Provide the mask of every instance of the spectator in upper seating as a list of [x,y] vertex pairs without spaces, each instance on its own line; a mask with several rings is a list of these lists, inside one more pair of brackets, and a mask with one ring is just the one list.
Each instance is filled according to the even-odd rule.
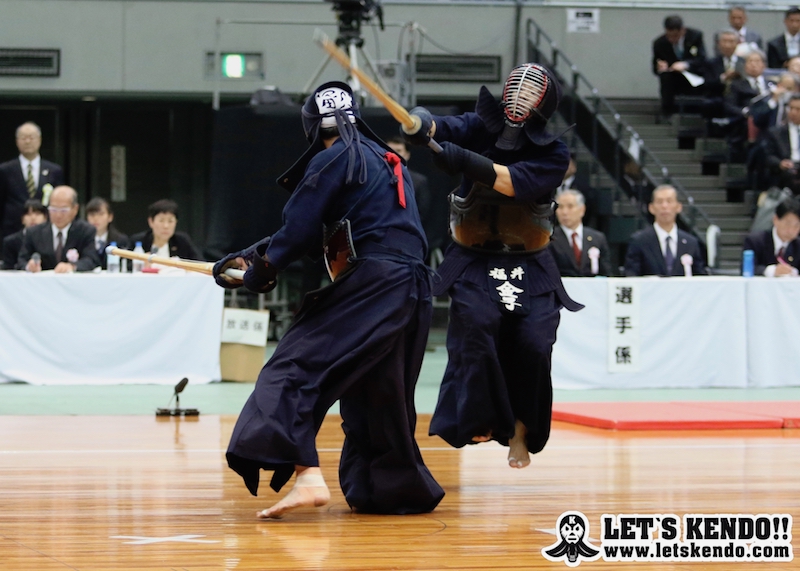
[[42,138],[40,127],[31,121],[18,126],[16,133],[16,145],[20,153],[18,157],[0,165],[0,239],[17,231],[22,228],[20,221],[24,210],[23,205],[27,199],[38,199],[47,207],[49,197],[54,187],[64,184],[63,171],[59,165],[45,160],[39,154]]
[[767,165],[777,177],[776,183],[780,186],[790,188],[795,195],[800,194],[800,176],[798,172],[800,168],[800,145],[798,131],[800,127],[800,94],[793,94],[789,100],[787,116],[788,120],[785,125],[771,129],[764,141],[766,161]]
[[116,243],[117,247],[123,249],[129,248],[128,237],[119,231],[113,226],[114,214],[110,203],[102,197],[94,197],[86,204],[86,217],[88,222],[96,228],[95,241],[95,248],[101,261],[101,266],[103,270],[107,270],[107,257],[105,248],[113,242]]
[[750,116],[751,105],[765,99],[771,97],[774,84],[766,79],[763,74],[765,67],[765,58],[763,52],[754,49],[745,59],[744,70],[744,77],[732,81],[724,102],[726,116],[730,119],[729,136],[732,157],[737,161],[743,161],[751,144],[757,139],[758,131]]
[[[741,6],[734,6],[729,9],[728,14],[728,22],[731,28],[737,34],[737,44],[744,43],[753,45],[759,49],[763,50],[763,40],[761,35],[746,26],[748,18],[745,8]],[[717,40],[719,36],[715,36],[715,52],[718,56],[720,51],[717,51],[718,44]]]
[[732,81],[740,78],[744,72],[743,64],[736,52],[739,41],[737,32],[732,29],[720,31],[716,36],[716,47],[717,55],[707,61],[705,71],[706,91],[709,96],[716,97],[723,97],[727,91]]
[[676,222],[678,214],[682,211],[682,205],[678,198],[676,189],[670,185],[660,185],[654,189],[648,209],[655,219],[653,226],[645,228],[633,234],[630,240],[625,261],[625,276],[643,276],[648,275],[671,276],[685,276],[684,262],[691,265],[693,275],[705,274],[705,265],[698,240],[689,233],[679,229]]
[[2,241],[2,259],[0,269],[11,270],[15,269],[19,253],[21,249],[27,229],[46,222],[48,218],[48,213],[47,209],[39,200],[33,199],[29,199],[24,204],[24,212],[22,216],[22,221],[23,229],[15,233],[5,237]]
[[785,32],[769,41],[767,45],[768,61],[769,68],[783,68],[788,60],[793,57],[800,55],[800,9],[796,6],[792,6],[785,13],[784,18]]
[[[44,270],[53,270],[57,273],[66,273],[91,271],[100,264],[94,245],[95,228],[83,220],[76,219],[79,209],[77,192],[71,187],[62,185],[55,188],[51,194],[48,209],[50,222],[29,228],[26,233],[17,261],[16,269],[25,269],[30,272],[38,272]],[[34,254],[40,255],[38,261]]]
[[576,184],[577,164],[575,158],[575,152],[570,150],[570,158],[568,167],[564,175],[561,185],[557,188],[556,192],[559,193],[563,191],[577,188]]
[[800,56],[789,59],[786,63],[786,67],[787,71],[791,73],[800,78]]
[[767,277],[798,276],[800,267],[800,241],[798,237],[800,233],[800,202],[795,198],[789,198],[778,204],[773,217],[773,228],[770,230],[754,232],[745,237],[743,250],[752,250],[754,254],[754,275],[762,275]]
[[129,243],[141,242],[145,252],[153,252],[158,257],[170,258],[176,256],[183,259],[201,260],[201,255],[188,234],[176,231],[178,220],[178,205],[172,200],[164,199],[151,204],[148,208],[148,223],[150,230],[136,234],[130,237]]
[[771,129],[785,124],[787,120],[788,104],[792,95],[798,92],[800,86],[795,75],[789,72],[784,72],[780,77],[779,81],[771,90],[771,97],[763,98],[751,105],[750,112],[755,126],[759,129],[759,133],[765,135]]
[[664,24],[665,33],[654,40],[653,45],[652,71],[659,77],[662,111],[664,117],[669,117],[676,111],[675,102],[675,96],[683,94],[700,94],[701,90],[692,86],[682,73],[686,71],[696,74],[703,75],[706,55],[701,31],[684,27],[681,17],[676,15],[665,17]]
[[549,247],[555,259],[561,276],[578,277],[608,276],[612,274],[609,249],[605,235],[601,232],[583,225],[583,220],[586,210],[585,199],[582,193],[572,188],[560,192],[555,196],[558,206],[555,213],[559,223],[554,229]]

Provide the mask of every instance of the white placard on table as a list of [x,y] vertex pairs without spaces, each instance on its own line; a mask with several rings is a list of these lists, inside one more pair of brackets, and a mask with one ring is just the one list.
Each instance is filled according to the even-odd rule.
[[269,310],[261,311],[242,309],[225,308],[223,313],[221,342],[226,343],[235,343],[262,347],[266,346],[269,326]]

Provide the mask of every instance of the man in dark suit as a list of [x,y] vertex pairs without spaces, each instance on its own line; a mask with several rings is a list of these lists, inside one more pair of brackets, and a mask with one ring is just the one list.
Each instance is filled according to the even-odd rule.
[[[737,35],[737,44],[742,43],[754,45],[763,51],[763,40],[760,34],[751,29],[747,28],[747,13],[744,7],[740,6],[734,6],[729,9],[728,16],[728,21],[731,28]],[[715,44],[717,44],[718,35],[715,35]],[[715,52],[718,56],[720,51],[715,48]]]
[[556,215],[559,223],[554,230],[549,247],[555,259],[561,277],[592,277],[597,275],[608,276],[612,274],[608,243],[603,233],[583,225],[582,221],[586,211],[584,195],[577,190],[570,189],[560,192],[556,197],[557,204]]
[[705,275],[705,265],[698,241],[690,234],[679,229],[676,224],[677,216],[682,210],[682,205],[678,199],[676,189],[669,185],[661,185],[654,189],[648,209],[655,218],[655,224],[634,234],[630,240],[625,261],[625,276],[644,276],[648,275],[671,276],[686,276],[684,264],[690,265],[692,275]]
[[24,205],[24,213],[22,217],[23,229],[13,234],[6,236],[2,241],[2,262],[0,268],[7,270],[14,270],[23,244],[27,229],[47,222],[48,218],[48,213],[47,208],[42,205],[40,201],[33,199],[28,199]]
[[176,256],[183,259],[201,260],[201,254],[189,236],[183,232],[175,232],[178,221],[178,204],[171,200],[164,199],[151,204],[148,208],[148,223],[150,230],[130,236],[130,245],[140,241],[145,252],[154,252],[155,256],[169,258]]
[[732,81],[739,78],[744,72],[743,66],[744,62],[735,53],[739,42],[736,30],[730,29],[718,32],[716,42],[716,56],[707,60],[705,70],[705,81],[706,93],[712,97],[722,98],[726,93]]
[[793,6],[786,11],[784,17],[785,32],[769,41],[767,45],[768,66],[775,69],[784,67],[786,62],[791,58],[800,55],[800,8]]
[[[31,272],[37,272],[45,270],[53,270],[57,273],[71,273],[77,271],[91,271],[100,264],[94,245],[95,228],[84,221],[76,219],[78,212],[78,200],[77,193],[73,188],[66,186],[58,186],[52,192],[48,209],[51,221],[31,228],[27,231],[17,262],[17,269],[24,269]],[[33,254],[38,254],[38,261]]]
[[114,216],[113,210],[109,202],[101,197],[94,197],[86,204],[86,215],[87,221],[96,229],[95,240],[95,247],[101,262],[101,269],[107,270],[107,255],[105,249],[114,242],[118,248],[125,249],[129,249],[128,236],[122,233],[115,228],[113,224]]
[[54,187],[64,184],[63,171],[59,165],[42,159],[39,153],[41,145],[41,129],[34,123],[28,122],[18,127],[16,134],[16,143],[20,153],[19,158],[0,164],[0,239],[22,229],[21,220],[24,202],[29,199],[38,199],[47,207],[49,197]]
[[697,94],[701,93],[700,89],[692,86],[682,73],[686,71],[703,76],[706,54],[701,31],[684,27],[682,19],[676,15],[666,17],[664,21],[665,33],[654,40],[653,45],[652,71],[659,77],[663,114],[668,117],[676,111],[674,101],[676,95],[683,94]]
[[751,115],[752,107],[759,103],[770,99],[775,85],[764,77],[765,63],[764,53],[754,49],[746,56],[744,66],[744,75],[739,79],[733,80],[724,101],[725,114],[730,119],[729,134],[729,143],[731,147],[731,154],[734,160],[743,161],[752,145],[758,137],[758,131]]
[[800,233],[800,202],[795,198],[789,198],[778,204],[773,217],[773,228],[770,230],[753,232],[745,237],[743,250],[752,250],[754,254],[754,275],[762,275],[767,277],[798,276],[800,268],[800,241],[798,237]]
[[787,116],[788,120],[785,125],[772,129],[768,134],[764,142],[766,164],[777,178],[776,183],[780,186],[790,188],[795,195],[800,194],[800,144],[798,131],[800,127],[800,94],[793,94],[789,100]]

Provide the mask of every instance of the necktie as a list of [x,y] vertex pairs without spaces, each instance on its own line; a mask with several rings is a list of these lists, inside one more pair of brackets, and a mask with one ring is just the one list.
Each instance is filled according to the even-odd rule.
[[33,198],[36,192],[34,177],[33,176],[32,165],[33,164],[29,163],[27,169],[27,174],[26,185],[28,193],[30,198]]
[[784,257],[785,249],[783,245],[779,248],[779,249],[776,257],[779,259],[783,259]]
[[97,239],[99,240],[96,240],[96,249],[98,253],[102,255],[104,253],[105,245],[105,241],[101,240]]
[[581,249],[579,245],[577,240],[578,236],[577,232],[572,232],[572,246],[575,259],[577,265],[580,269],[581,259]]
[[670,245],[671,240],[671,236],[666,236],[666,247],[664,257],[668,276],[671,275],[674,262],[674,257]]
[[55,255],[56,253],[56,264],[60,263],[63,251],[63,235],[61,231],[59,231],[56,237],[57,239]]
[[674,50],[675,54],[678,59],[678,60],[682,60],[683,54],[683,49],[679,44],[675,44],[674,46]]

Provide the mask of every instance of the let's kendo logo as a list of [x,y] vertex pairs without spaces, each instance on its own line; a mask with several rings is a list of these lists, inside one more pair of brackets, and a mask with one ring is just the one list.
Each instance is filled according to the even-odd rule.
[[582,563],[601,559],[611,562],[678,562],[682,561],[723,562],[789,562],[793,560],[792,537],[792,515],[786,514],[686,514],[681,518],[673,514],[605,514],[601,516],[600,526],[601,536],[599,540],[590,538],[588,520],[581,512],[569,511],[559,517],[555,531],[558,541],[542,549],[542,556],[551,561],[563,561],[568,567],[576,567]]

